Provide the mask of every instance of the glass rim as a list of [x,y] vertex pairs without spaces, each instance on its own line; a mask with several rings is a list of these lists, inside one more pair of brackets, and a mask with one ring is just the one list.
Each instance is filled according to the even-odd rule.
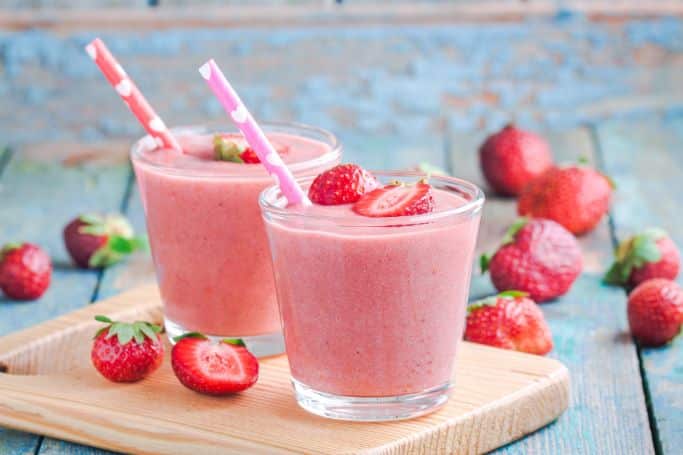
[[[265,121],[258,124],[263,127],[266,134],[270,131],[281,131],[290,128],[295,135],[297,131],[310,133],[321,136],[320,140],[313,137],[301,135],[308,138],[319,140],[330,147],[329,151],[313,159],[287,164],[291,172],[295,173],[317,168],[340,158],[342,153],[343,147],[338,138],[328,130],[303,123],[282,121]],[[242,180],[250,178],[260,179],[270,178],[262,165],[250,166],[252,169],[238,175],[223,175],[215,173],[208,173],[200,169],[186,169],[157,163],[149,160],[142,156],[143,146],[150,144],[153,138],[148,134],[138,139],[132,144],[129,152],[131,160],[154,168],[166,174],[180,176],[215,179],[237,179]],[[172,133],[211,132],[217,132],[222,129],[229,133],[240,133],[234,125],[227,124],[222,127],[206,124],[195,124],[168,128]]]
[[[480,211],[485,201],[485,193],[476,185],[466,180],[450,176],[429,174],[418,171],[393,170],[379,171],[371,170],[372,175],[399,178],[406,177],[418,179],[427,177],[432,181],[440,181],[462,191],[449,190],[449,192],[459,194],[465,193],[471,196],[471,200],[458,207],[437,212],[410,216],[388,217],[350,217],[346,215],[339,216],[335,215],[316,215],[288,210],[275,204],[272,200],[279,200],[283,196],[279,195],[279,185],[272,185],[263,190],[259,196],[259,205],[263,215],[271,215],[276,216],[280,219],[295,220],[310,220],[331,223],[344,227],[408,226],[421,224],[450,217],[463,217],[471,215]],[[313,181],[314,175],[296,179],[298,183],[305,185]]]

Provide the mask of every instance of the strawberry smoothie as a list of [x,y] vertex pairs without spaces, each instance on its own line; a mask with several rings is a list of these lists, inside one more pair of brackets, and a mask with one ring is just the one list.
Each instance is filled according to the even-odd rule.
[[[133,146],[131,155],[145,210],[147,226],[158,283],[164,304],[166,328],[170,338],[189,331],[198,331],[210,336],[243,338],[250,349],[258,355],[272,354],[282,350],[281,330],[266,236],[257,201],[259,193],[273,182],[259,162],[252,163],[247,153],[243,162],[218,161],[214,134],[203,128],[186,128],[173,131],[183,149],[183,153],[169,149],[158,149],[148,135]],[[336,164],[340,157],[341,149],[333,135],[321,130],[301,125],[267,124],[263,128],[276,149],[297,177],[314,175]],[[221,137],[239,144],[242,140],[238,133],[222,133]]]
[[[270,241],[288,356],[298,401],[305,408],[319,415],[350,420],[383,420],[412,417],[432,410],[446,401],[457,347],[463,335],[470,279],[483,195],[474,185],[450,177],[431,177],[434,200],[434,211],[423,215],[373,218],[357,215],[350,204],[283,209],[283,201],[276,187],[265,190],[260,199]],[[418,179],[418,174],[374,173],[381,181]],[[308,187],[312,179],[304,179],[304,188]]]

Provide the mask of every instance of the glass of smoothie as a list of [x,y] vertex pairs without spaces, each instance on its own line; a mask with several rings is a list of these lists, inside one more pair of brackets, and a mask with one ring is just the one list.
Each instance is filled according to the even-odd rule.
[[[317,415],[344,420],[377,421],[411,418],[434,410],[446,402],[451,386],[456,352],[463,334],[473,258],[484,195],[475,185],[452,177],[432,176],[428,180],[433,196],[433,212],[409,216],[369,217],[356,214],[352,204],[287,207],[278,187],[272,187],[261,193],[260,202],[270,243],[286,346],[296,398],[300,406]],[[404,172],[373,172],[381,185],[394,181],[417,182],[424,174]],[[313,178],[299,180],[306,191]]]
[[[223,338],[242,338],[255,355],[262,356],[282,353],[284,349],[270,257],[264,225],[258,204],[259,193],[273,182],[237,130],[229,127],[213,130],[203,126],[172,129],[184,152],[159,147],[149,135],[133,144],[131,156],[144,208],[157,280],[164,306],[165,328],[170,339],[187,332],[200,332],[208,336]],[[338,163],[341,155],[341,145],[331,133],[311,126],[288,123],[262,123],[263,130],[296,177],[313,176]]]

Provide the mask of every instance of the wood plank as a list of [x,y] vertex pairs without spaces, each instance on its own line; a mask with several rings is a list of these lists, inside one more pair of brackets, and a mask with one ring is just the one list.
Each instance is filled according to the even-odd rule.
[[[653,453],[652,439],[649,430],[644,397],[641,390],[637,353],[632,343],[620,336],[626,324],[625,317],[619,306],[624,299],[620,291],[602,286],[599,273],[607,266],[611,252],[610,235],[607,222],[603,221],[595,231],[580,239],[585,261],[584,272],[567,295],[554,302],[542,305],[542,309],[551,327],[555,347],[550,356],[559,359],[567,365],[572,376],[572,396],[570,408],[556,423],[499,451],[502,453]],[[516,207],[514,199],[502,199],[489,194],[484,211],[478,249],[493,252],[506,228],[515,217]],[[594,151],[589,132],[585,128],[563,131],[541,132],[550,142],[557,162],[575,161],[582,155],[594,160]],[[482,183],[476,151],[484,136],[455,133],[450,135],[451,167],[455,174]],[[487,276],[475,276],[473,284],[473,298],[494,292]]]
[[[454,374],[458,384],[451,398],[440,411],[413,420],[364,425],[318,418],[300,409],[293,400],[286,357],[282,356],[261,360],[260,381],[250,391],[231,397],[208,397],[185,390],[174,377],[167,357],[159,372],[140,382],[123,386],[106,381],[91,367],[88,356],[90,335],[98,324],[93,319],[93,314],[104,313],[120,320],[148,319],[159,322],[161,315],[160,298],[155,285],[148,285],[32,328],[0,339],[0,361],[10,374],[0,375],[0,395],[3,406],[0,421],[19,427],[120,450],[142,453],[285,453],[380,453],[404,454],[425,451],[431,453],[481,453],[535,429],[553,419],[567,407],[569,389],[567,369],[555,360],[467,343],[461,346],[460,358]],[[150,403],[150,398],[161,395],[167,398]]]
[[[34,28],[57,30],[90,30],[152,28],[156,29],[198,27],[293,26],[401,24],[424,24],[457,23],[469,21],[520,21],[527,17],[551,16],[557,13],[557,3],[551,0],[537,0],[530,3],[486,0],[478,2],[394,4],[390,7],[372,2],[337,5],[325,4],[255,5],[191,8],[184,7],[136,8],[61,9],[51,8],[8,10],[0,10],[0,28],[15,30]],[[655,16],[683,14],[683,4],[674,0],[647,2],[631,0],[617,3],[606,1],[574,1],[564,7],[586,15],[595,20],[607,20],[612,22],[634,16]]]
[[[649,226],[660,226],[667,230],[679,247],[683,247],[683,137],[683,115],[664,117],[654,116],[638,122],[614,121],[598,126],[597,131],[605,170],[618,184],[618,193],[612,216],[616,236],[619,241]],[[683,372],[680,367],[683,356],[683,340],[680,336],[671,346],[658,349],[641,349],[640,354],[658,439],[662,454],[677,453],[683,445],[683,404],[681,392],[683,388]],[[620,312],[625,312],[625,298],[619,306]],[[683,284],[683,277],[679,276],[678,282]]]
[[[124,158],[109,149],[86,147],[73,144],[56,144],[52,143],[19,148],[0,177],[0,243],[12,240],[24,240],[34,242],[45,248],[53,259],[54,271],[50,288],[42,298],[34,302],[13,302],[4,297],[0,297],[0,334],[20,329],[54,317],[84,305],[90,301],[98,279],[97,273],[79,271],[72,267],[62,244],[61,234],[63,225],[73,216],[85,210],[113,210],[118,209],[129,170]],[[33,453],[39,442],[39,436],[0,429],[0,453]]]

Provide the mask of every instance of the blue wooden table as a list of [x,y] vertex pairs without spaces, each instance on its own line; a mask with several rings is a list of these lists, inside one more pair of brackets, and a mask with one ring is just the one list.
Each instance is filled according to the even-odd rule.
[[[627,332],[624,291],[604,286],[599,279],[610,263],[613,245],[631,233],[648,226],[662,226],[683,247],[683,21],[675,17],[597,19],[565,9],[554,14],[516,20],[406,26],[368,24],[263,28],[171,28],[153,31],[119,26],[100,34],[170,125],[225,120],[195,69],[210,56],[217,58],[258,118],[298,120],[329,128],[338,134],[345,145],[345,159],[373,168],[401,168],[426,160],[455,174],[482,184],[475,151],[486,134],[511,119],[548,137],[557,161],[574,161],[584,155],[616,181],[618,188],[609,217],[581,241],[585,257],[585,271],[568,295],[542,307],[552,327],[555,348],[550,355],[564,362],[571,370],[573,393],[571,407],[557,422],[499,451],[503,453],[679,453],[683,444],[683,341],[655,351],[636,347]],[[127,157],[127,146],[142,132],[81,49],[96,34],[85,24],[27,30],[0,17],[0,143],[10,147],[0,154],[0,241],[23,240],[39,243],[51,253],[55,266],[52,286],[42,299],[25,304],[0,298],[0,335],[58,316],[153,278],[150,258],[143,254],[103,272],[74,270],[61,242],[61,228],[71,217],[90,210],[126,212],[138,229],[144,229],[142,210]],[[0,453],[96,453],[100,450],[0,428]],[[515,214],[515,201],[488,196],[478,250],[491,252]],[[474,276],[472,299],[494,292],[487,277]]]

